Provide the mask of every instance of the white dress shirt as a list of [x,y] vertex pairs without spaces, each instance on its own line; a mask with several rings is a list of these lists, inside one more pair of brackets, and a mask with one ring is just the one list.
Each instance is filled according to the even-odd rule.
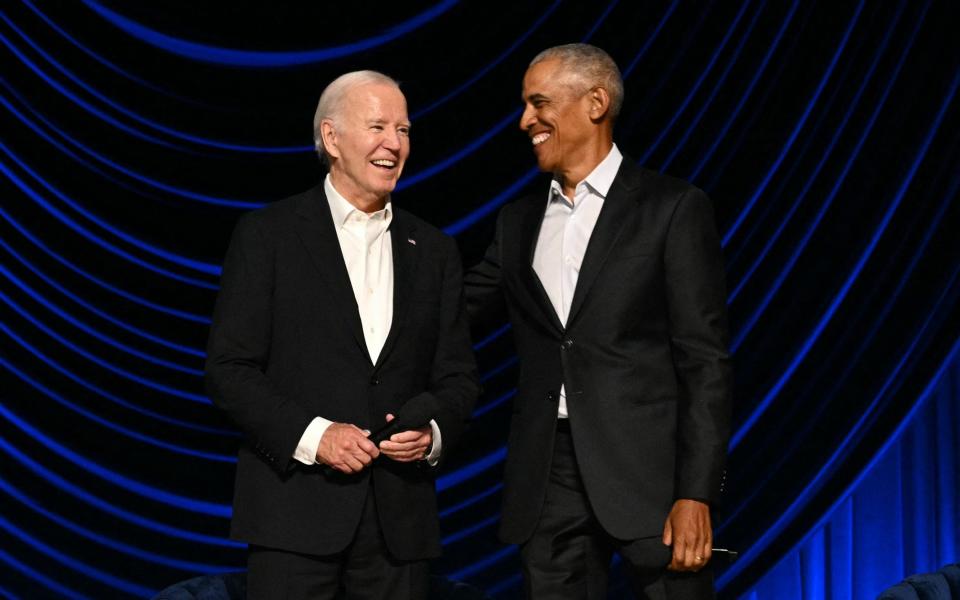
[[[335,189],[328,173],[324,182],[324,187],[342,253],[359,311],[365,341],[371,362],[375,365],[386,340],[392,322],[394,289],[392,245],[389,227],[393,216],[391,202],[387,202],[384,208],[370,214],[357,209]],[[332,421],[318,416],[308,425],[294,453],[294,458],[305,464],[315,464],[320,440]],[[435,465],[440,453],[440,431],[434,420],[430,422],[433,432],[433,446],[426,460]]]
[[[560,181],[555,178],[551,183],[548,199],[534,254],[533,266],[561,323],[566,325],[582,262],[593,230],[597,221],[605,199],[622,162],[622,155],[614,143],[608,154],[585,179],[577,184],[572,200],[564,196]],[[565,388],[562,384],[559,401],[558,418],[568,418]]]

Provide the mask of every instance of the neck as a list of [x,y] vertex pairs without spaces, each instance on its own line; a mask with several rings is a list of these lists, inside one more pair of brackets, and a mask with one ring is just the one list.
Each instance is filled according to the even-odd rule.
[[613,145],[612,135],[605,135],[597,138],[594,142],[581,146],[571,162],[573,166],[569,168],[563,168],[554,174],[559,177],[563,193],[566,197],[572,199],[577,185],[585,179],[608,155]]
[[383,209],[390,195],[378,196],[369,192],[365,193],[353,186],[347,178],[342,176],[336,170],[330,170],[330,176],[331,184],[338,193],[353,206],[359,210],[366,213],[373,213]]

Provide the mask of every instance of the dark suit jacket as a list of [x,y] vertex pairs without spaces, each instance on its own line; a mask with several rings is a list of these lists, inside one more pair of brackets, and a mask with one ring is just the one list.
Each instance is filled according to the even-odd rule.
[[374,489],[386,543],[396,558],[415,559],[438,556],[440,548],[433,470],[416,463],[398,463],[382,457],[360,474],[345,475],[300,463],[291,457],[308,423],[317,416],[374,430],[389,412],[396,414],[405,401],[419,394],[435,394],[443,408],[434,417],[441,431],[444,456],[458,440],[479,390],[462,295],[461,263],[453,240],[402,209],[395,209],[391,230],[395,283],[392,328],[375,366],[366,349],[357,307],[322,185],[240,218],[226,257],[208,348],[206,385],[214,401],[245,433],[237,468],[231,537],[259,545],[311,554],[330,554],[344,549],[354,535],[368,490]]
[[533,268],[533,256],[547,200],[546,190],[502,208],[494,240],[481,263],[469,271],[465,280],[471,319],[486,322],[505,301],[520,359],[520,378],[511,421],[500,534],[504,542],[521,543],[529,538],[539,518],[549,473],[561,383],[565,385],[571,430],[585,488],[597,518],[608,533],[624,540],[660,534],[674,499],[691,498],[714,502],[720,489],[728,437],[731,406],[731,370],[727,347],[725,291],[721,250],[709,201],[703,192],[682,181],[637,167],[626,156],[604,203],[583,260],[566,327],[561,324]]

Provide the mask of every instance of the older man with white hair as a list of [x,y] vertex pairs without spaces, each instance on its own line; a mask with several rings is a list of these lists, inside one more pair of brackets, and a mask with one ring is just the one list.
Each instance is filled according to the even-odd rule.
[[[207,382],[211,396],[244,433],[237,469],[231,537],[249,543],[248,597],[253,598],[334,598],[345,591],[349,598],[423,599],[428,593],[428,560],[441,551],[433,476],[434,469],[459,437],[479,390],[462,295],[461,263],[454,240],[390,202],[410,149],[410,126],[404,97],[395,80],[374,71],[358,71],[338,77],[322,93],[313,126],[318,153],[330,169],[322,185],[244,216],[238,223],[227,254],[208,347]],[[427,410],[378,445],[367,436],[394,418],[410,420],[413,405]]]

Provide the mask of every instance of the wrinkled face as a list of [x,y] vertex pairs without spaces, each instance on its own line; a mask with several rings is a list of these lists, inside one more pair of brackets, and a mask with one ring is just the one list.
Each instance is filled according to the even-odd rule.
[[353,203],[367,204],[384,201],[395,187],[410,150],[409,134],[410,128],[405,98],[398,88],[380,82],[355,86],[346,93],[338,120],[330,126],[323,125],[327,152],[331,158],[331,177],[338,192]]
[[590,120],[590,105],[587,90],[579,91],[570,75],[563,73],[560,61],[556,59],[549,59],[531,66],[524,76],[522,94],[524,109],[519,125],[530,137],[539,168],[545,172],[561,173],[575,168],[580,158],[581,150],[596,134],[596,128]]

